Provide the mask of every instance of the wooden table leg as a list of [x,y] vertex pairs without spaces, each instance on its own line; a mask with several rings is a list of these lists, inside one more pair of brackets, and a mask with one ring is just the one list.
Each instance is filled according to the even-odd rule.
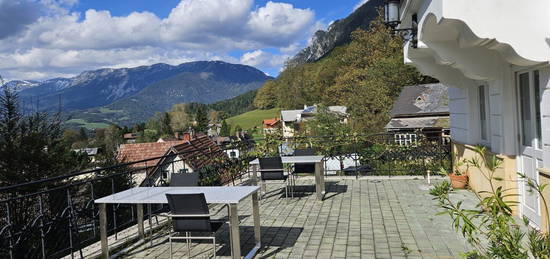
[[104,203],[100,203],[99,206],[99,214],[100,234],[101,242],[102,258],[105,259],[109,259],[109,256],[107,231],[106,204]]

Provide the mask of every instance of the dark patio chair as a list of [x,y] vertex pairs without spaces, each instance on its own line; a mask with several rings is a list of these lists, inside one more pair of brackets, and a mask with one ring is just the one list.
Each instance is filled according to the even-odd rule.
[[[203,193],[198,193],[194,194],[166,194],[167,199],[170,210],[170,213],[164,215],[171,219],[172,227],[169,231],[169,248],[170,258],[172,258],[172,240],[182,239],[187,241],[188,251],[188,256],[191,257],[191,250],[190,248],[191,240],[212,240],[213,244],[213,253],[215,259],[216,249],[216,242],[215,233],[221,228],[225,222],[212,220],[206,200]],[[191,232],[209,233],[209,236],[192,236]],[[185,232],[185,236],[177,235]]]
[[294,156],[314,156],[315,154],[315,149],[313,148],[304,148],[300,149],[295,149],[294,152]]
[[[304,173],[313,174],[315,171],[315,163],[302,163],[298,164],[294,164],[294,173]],[[315,155],[315,150],[312,148],[306,148],[302,149],[296,149],[294,152],[294,156],[311,156]]]
[[170,184],[168,184],[172,187],[187,187],[198,186],[199,178],[199,174],[198,172],[194,172],[192,173],[173,173],[171,176]]
[[[169,186],[172,187],[189,187],[198,186],[199,178],[199,174],[198,172],[196,172],[191,173],[172,173],[170,179]],[[162,205],[162,207],[158,210],[156,210],[156,213],[165,213],[169,211],[169,209],[166,205]],[[159,221],[156,215],[154,215],[157,225],[159,224]]]
[[[293,195],[292,180],[292,176],[290,172],[287,174],[284,173],[284,169],[281,157],[270,157],[268,158],[259,158],[260,170],[259,169],[261,184],[263,185],[269,182],[266,181],[282,181],[285,186],[285,197],[289,198],[288,197],[288,191],[289,187],[292,188],[292,197]],[[274,182],[277,184],[281,184],[282,183]],[[288,180],[290,176],[291,180]]]

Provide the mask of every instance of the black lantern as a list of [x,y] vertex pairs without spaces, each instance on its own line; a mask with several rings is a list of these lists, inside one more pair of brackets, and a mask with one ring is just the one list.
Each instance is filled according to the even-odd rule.
[[385,13],[384,19],[385,17],[385,23],[393,29],[398,25],[400,24],[400,16],[399,18],[400,12],[399,8],[400,4],[400,0],[386,0],[385,3],[385,10],[384,15]]
[[404,38],[405,41],[411,41],[411,46],[416,49],[417,46],[417,15],[413,14],[411,18],[411,28],[401,28],[397,29],[397,26],[401,23],[400,10],[400,0],[385,0],[385,7],[384,14],[385,24],[390,27],[394,35],[399,35]]

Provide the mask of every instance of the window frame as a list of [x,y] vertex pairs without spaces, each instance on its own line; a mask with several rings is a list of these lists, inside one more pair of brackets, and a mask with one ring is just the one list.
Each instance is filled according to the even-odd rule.
[[[485,83],[477,86],[477,98],[479,122],[479,139],[481,144],[488,145],[490,144],[491,132],[490,108],[489,86]],[[483,125],[483,121],[482,119],[484,115],[484,119],[485,125]],[[480,95],[483,93],[483,96]],[[482,110],[483,107],[483,112]]]

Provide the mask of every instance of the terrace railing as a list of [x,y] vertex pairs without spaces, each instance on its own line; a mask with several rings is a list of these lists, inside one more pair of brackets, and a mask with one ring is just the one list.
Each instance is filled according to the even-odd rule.
[[[99,240],[99,212],[93,200],[140,185],[145,186],[157,186],[166,184],[164,172],[169,171],[174,172],[176,163],[182,162],[181,153],[79,172],[74,172],[66,175],[0,188],[0,258],[57,258],[69,255],[83,258],[83,248]],[[336,170],[326,170],[327,175],[353,175],[357,177],[367,175],[423,175],[428,170],[436,170],[440,167],[450,168],[451,164],[450,153],[450,139],[439,136],[417,135],[414,141],[404,142],[394,134],[363,135],[282,138],[270,137],[259,140],[245,140],[227,145],[220,150],[213,151],[209,149],[200,150],[197,156],[211,156],[215,153],[238,151],[238,158],[212,158],[210,164],[199,170],[202,185],[215,185],[234,184],[243,180],[249,171],[248,162],[258,157],[279,154],[283,155],[290,150],[301,147],[313,147],[317,153],[324,156],[326,164],[337,162]],[[108,207],[108,233],[118,239],[118,233],[128,227],[136,224],[137,214],[135,206],[121,204]]]

